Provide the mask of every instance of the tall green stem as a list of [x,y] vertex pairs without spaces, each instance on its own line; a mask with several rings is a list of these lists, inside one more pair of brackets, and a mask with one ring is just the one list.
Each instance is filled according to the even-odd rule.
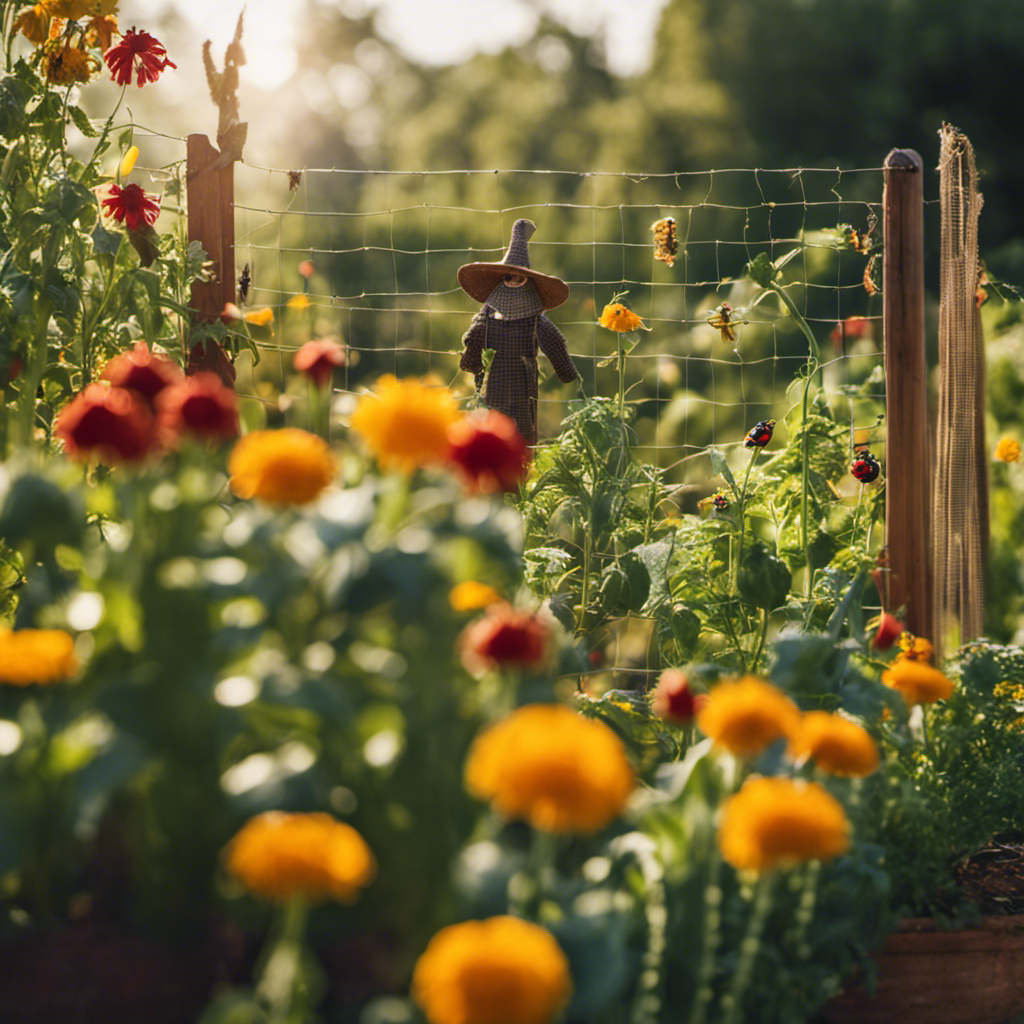
[[809,478],[809,446],[808,407],[810,386],[814,375],[820,363],[820,350],[816,339],[798,308],[782,287],[772,280],[766,287],[779,297],[808,342],[809,348],[809,355],[805,370],[805,379],[802,403],[802,465],[801,512],[801,536],[806,568],[805,595],[809,600],[812,590],[812,573],[809,555],[808,510]]
[[702,923],[702,948],[695,993],[688,1024],[703,1024],[714,993],[713,985],[717,953],[721,942],[721,906],[723,894],[719,881],[722,861],[716,844],[712,844],[709,854],[710,860],[707,879],[704,889],[704,913]]
[[759,659],[763,650],[767,634],[770,612],[766,609],[762,609],[762,620],[760,628],[758,641],[750,665],[750,671],[756,673]]
[[745,524],[746,517],[745,512],[747,489],[750,475],[754,464],[757,460],[761,451],[761,447],[755,447],[750,461],[747,466],[739,499],[739,534],[736,557],[733,566],[731,585],[731,594],[735,595],[738,588],[738,580],[739,568],[742,558],[744,544]]
[[742,1004],[752,977],[762,937],[773,903],[775,880],[770,873],[758,880],[748,924],[740,946],[740,954],[733,977],[733,981],[730,991],[723,996],[722,1004],[721,1024],[739,1024],[742,1018]]

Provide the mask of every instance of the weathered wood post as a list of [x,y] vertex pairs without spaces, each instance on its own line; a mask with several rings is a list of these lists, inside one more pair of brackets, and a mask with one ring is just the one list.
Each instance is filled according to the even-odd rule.
[[915,636],[934,637],[931,550],[931,462],[927,400],[927,370],[925,349],[924,227],[923,160],[914,150],[894,149],[885,159],[884,218],[883,323],[886,394],[886,541],[889,569],[889,603],[892,609],[904,608],[906,626]]
[[[188,240],[200,242],[212,263],[213,279],[208,282],[194,282],[191,289],[191,302],[195,322],[212,322],[220,318],[226,303],[235,303],[234,159],[225,160],[205,134],[189,134],[187,141],[187,176]],[[194,345],[188,359],[187,371],[191,374],[205,369],[217,372],[228,385],[233,385],[235,374],[234,367],[216,342],[210,339]]]

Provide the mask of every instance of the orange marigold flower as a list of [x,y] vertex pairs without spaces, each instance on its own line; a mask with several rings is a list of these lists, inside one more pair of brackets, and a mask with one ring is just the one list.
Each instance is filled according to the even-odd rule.
[[897,656],[896,661],[911,660],[926,663],[931,663],[935,649],[929,640],[921,637],[916,637],[906,630],[899,637],[900,652]]
[[182,379],[184,374],[181,368],[171,359],[151,352],[146,341],[139,341],[132,350],[116,356],[107,363],[99,376],[116,387],[122,387],[135,391],[151,403],[161,391]]
[[325,899],[354,902],[360,890],[372,880],[376,870],[375,858],[356,829],[323,813],[291,814],[271,810],[249,820],[235,836],[227,848],[227,867],[250,891],[267,899],[284,902],[297,897],[315,903]]
[[310,308],[312,304],[308,296],[304,293],[298,293],[287,300],[286,307],[297,312],[302,312]]
[[218,440],[236,437],[239,432],[239,416],[235,392],[225,386],[217,374],[210,372],[200,372],[162,390],[158,396],[156,403],[159,431],[169,445],[186,435],[207,440]]
[[293,358],[293,365],[296,371],[303,373],[319,387],[323,388],[330,384],[334,370],[346,364],[346,356],[344,348],[333,337],[310,340],[300,347]]
[[70,635],[61,630],[39,629],[23,629],[15,631],[3,628],[0,632],[0,683],[13,686],[43,685],[64,680],[72,676],[77,670],[77,662],[73,652],[73,641]]
[[433,937],[414,968],[411,993],[431,1024],[550,1024],[568,1000],[572,988],[569,962],[554,937],[543,927],[508,915],[480,921],[469,921],[444,928]]
[[62,43],[58,40],[52,40],[44,45],[42,69],[45,80],[53,85],[68,85],[74,83],[87,83],[99,67],[99,62],[94,56],[83,49],[72,45],[69,40]]
[[525,441],[511,418],[495,409],[468,415],[450,425],[447,432],[450,448],[449,458],[470,490],[486,493],[517,491],[522,482],[529,464],[529,456]]
[[851,843],[849,823],[841,805],[819,784],[781,778],[752,778],[724,806],[718,839],[723,858],[737,869],[761,872],[812,860],[829,860],[847,851]]
[[623,332],[646,328],[641,318],[621,303],[612,303],[604,307],[598,322],[601,326],[617,332]]
[[133,69],[136,73],[136,84],[141,88],[144,84],[156,81],[164,70],[177,67],[167,56],[166,49],[154,36],[144,31],[136,31],[134,25],[123,37],[119,43],[106,51],[104,57],[113,79],[120,85],[127,85],[131,83]]
[[133,183],[123,186],[114,183],[109,186],[110,195],[101,201],[105,212],[119,222],[124,222],[129,230],[137,231],[145,224],[152,226],[156,221],[160,211],[160,196],[146,193],[138,184]]
[[310,503],[333,481],[336,471],[334,460],[325,441],[299,428],[255,431],[241,438],[234,447],[229,458],[228,467],[231,489],[242,499],[258,498],[275,504],[300,505]]
[[812,757],[817,767],[832,774],[859,777],[868,775],[875,771],[879,764],[879,753],[874,740],[861,726],[839,715],[821,711],[811,711],[802,715],[797,732],[790,741],[789,754],[794,759]]
[[449,594],[449,599],[452,609],[457,612],[475,611],[502,601],[500,593],[494,588],[486,584],[475,581],[465,581],[452,588]]
[[418,467],[445,461],[449,453],[448,428],[459,416],[454,400],[447,388],[434,378],[399,380],[391,374],[378,379],[374,394],[362,397],[351,417],[351,426],[363,439],[382,467],[410,473]]
[[470,750],[465,773],[467,788],[472,795],[490,802],[495,809],[507,818],[524,820],[538,830],[559,833],[590,834],[605,827],[622,812],[636,782],[622,742],[610,728],[598,720],[584,718],[568,708],[558,705],[532,704],[520,708],[478,736]]
[[20,32],[28,41],[37,46],[43,45],[48,40],[51,15],[43,3],[37,3],[22,12],[15,20],[13,26],[13,32]]
[[680,725],[687,726],[691,725],[698,712],[704,705],[707,699],[706,695],[695,695],[690,688],[686,674],[677,669],[669,669],[662,672],[655,690],[652,705],[654,712],[663,718]]
[[951,697],[954,683],[937,669],[924,662],[910,659],[896,660],[882,675],[882,682],[900,692],[909,706],[932,703]]
[[111,463],[140,461],[155,448],[156,437],[152,415],[146,402],[135,393],[126,389],[92,383],[58,414],[54,434],[64,445],[66,453],[73,458],[86,459],[96,456],[103,461]]
[[541,666],[547,658],[549,635],[548,627],[536,616],[528,612],[517,610],[504,601],[490,606],[486,615],[469,624],[462,633],[458,643],[463,662],[468,670],[474,673],[505,665],[533,668]]
[[1000,439],[995,448],[993,454],[995,459],[1004,462],[1017,462],[1021,459],[1022,449],[1020,443],[1007,435]]
[[779,738],[792,738],[799,724],[800,713],[795,704],[781,691],[764,680],[751,676],[746,676],[739,679],[721,682],[712,689],[705,704],[698,714],[697,725],[703,733],[733,753],[743,756],[755,756]]

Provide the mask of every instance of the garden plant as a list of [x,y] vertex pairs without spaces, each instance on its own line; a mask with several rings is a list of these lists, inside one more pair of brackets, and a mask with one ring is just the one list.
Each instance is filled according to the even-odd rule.
[[[220,376],[188,365],[196,345],[253,352],[282,311],[229,309],[212,325],[192,316],[189,288],[212,271],[181,217],[188,184],[180,165],[160,169],[160,196],[131,180],[138,155],[131,121],[88,119],[76,98],[101,73],[129,88],[163,89],[175,63],[149,31],[118,29],[116,0],[48,0],[2,4],[5,67],[0,87],[0,369],[4,387],[0,479],[0,1019],[24,1021],[433,1024],[724,1024],[810,1021],[903,917],[926,914],[957,924],[992,910],[961,884],[971,857],[993,842],[1019,843],[1024,815],[1024,659],[1018,647],[975,641],[937,665],[929,638],[908,635],[885,601],[883,464],[862,449],[853,456],[841,402],[870,395],[874,379],[829,390],[817,338],[792,296],[786,269],[805,249],[751,255],[746,306],[714,310],[717,331],[767,310],[794,323],[807,349],[777,415],[706,451],[706,498],[690,512],[663,468],[639,457],[626,374],[643,320],[614,292],[597,318],[613,348],[618,394],[575,398],[556,436],[529,448],[508,416],[473,404],[469,381],[383,375],[356,397],[331,391],[348,353],[338,340],[311,336],[295,354],[284,402],[242,400]],[[1000,513],[1019,531],[1021,479],[1011,478]],[[1018,471],[1011,436],[999,448],[1000,474]],[[848,246],[843,226],[821,234]],[[1004,367],[1003,390],[1021,386]]]

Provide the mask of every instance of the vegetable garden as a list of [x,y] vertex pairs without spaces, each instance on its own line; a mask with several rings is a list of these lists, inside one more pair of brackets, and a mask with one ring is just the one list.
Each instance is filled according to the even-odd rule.
[[[92,121],[78,98],[99,73],[128,88],[168,89],[174,62],[150,32],[118,30],[114,0],[2,4],[6,62],[0,89],[0,369],[4,392],[0,478],[0,1018],[14,1022],[481,1024],[834,1021],[900,921],[928,917],[950,932],[1023,913],[1019,866],[1024,816],[1024,656],[1013,642],[1019,608],[1021,328],[1014,288],[989,281],[978,261],[973,156],[964,134],[944,125],[942,202],[927,200],[921,158],[896,149],[881,167],[612,175],[537,171],[379,172],[248,167],[237,96],[242,24],[220,67],[205,51],[218,141],[161,137],[119,113]],[[924,228],[942,217],[944,228],[938,463],[930,452]],[[522,395],[498,386],[520,308],[545,319],[567,347]],[[1004,436],[988,453],[980,327],[995,332],[988,418]],[[999,958],[1008,994],[991,1024],[1024,1010],[1019,968]],[[981,886],[979,864],[993,863],[998,886]],[[489,281],[484,307],[467,280]],[[538,431],[526,439],[513,400]],[[471,322],[491,325],[474,350]],[[494,317],[499,286],[515,293]]]

